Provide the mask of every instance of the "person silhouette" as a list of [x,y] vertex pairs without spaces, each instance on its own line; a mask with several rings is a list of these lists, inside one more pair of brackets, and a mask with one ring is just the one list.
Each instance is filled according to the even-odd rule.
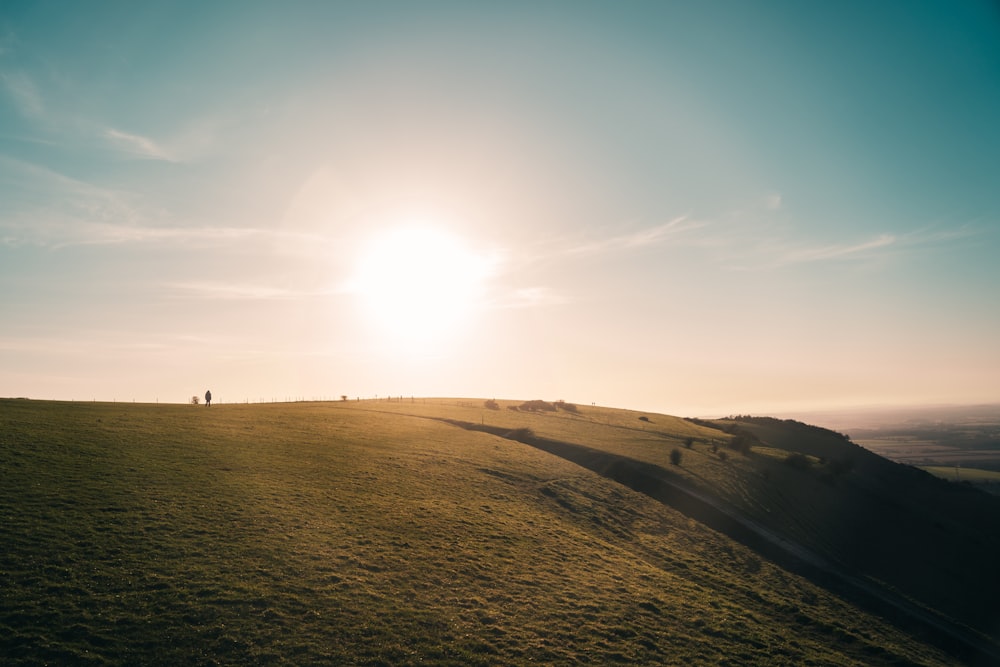
[[205,396],[206,407],[211,405],[212,395],[210,390],[207,390]]

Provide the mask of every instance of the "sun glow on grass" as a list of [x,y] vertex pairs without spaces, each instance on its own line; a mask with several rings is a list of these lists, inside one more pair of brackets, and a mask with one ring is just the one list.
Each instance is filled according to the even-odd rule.
[[492,272],[493,262],[490,258],[472,251],[463,240],[445,231],[427,225],[412,225],[393,229],[372,239],[360,255],[352,288],[359,297],[368,319],[380,336],[399,341],[406,340],[422,345],[439,342],[453,337],[469,320],[479,306],[486,280]]

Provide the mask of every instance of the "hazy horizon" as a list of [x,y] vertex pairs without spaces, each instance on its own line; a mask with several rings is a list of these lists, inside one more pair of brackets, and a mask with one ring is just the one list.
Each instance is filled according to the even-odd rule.
[[757,3],[311,3],[217,2],[123,3],[5,2],[0,21],[0,396],[46,399],[182,402],[209,389],[220,402],[400,395],[555,399],[680,415],[789,414],[867,406],[1000,403],[1000,195],[1000,10],[988,0],[820,4],[777,1]]

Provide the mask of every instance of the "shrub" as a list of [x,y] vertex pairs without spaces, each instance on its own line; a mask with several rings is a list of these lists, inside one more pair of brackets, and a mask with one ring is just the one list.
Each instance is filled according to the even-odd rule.
[[794,453],[790,453],[784,460],[785,464],[797,470],[808,470],[811,466],[811,462],[808,456],[801,453],[796,452]]
[[650,421],[648,417],[643,415],[643,416],[638,417],[638,420],[646,422],[648,422]]
[[545,411],[552,412],[556,411],[556,407],[552,404],[539,399],[526,401],[520,405],[520,410],[532,412],[535,411]]
[[534,439],[535,435],[531,428],[521,427],[504,434],[505,438],[529,444]]
[[729,448],[744,455],[749,455],[751,451],[752,439],[743,433],[738,433],[733,436],[729,443]]
[[692,449],[694,442],[694,438],[692,437],[689,437],[685,438],[683,443],[686,449]]
[[827,467],[833,476],[839,476],[850,472],[854,467],[854,461],[848,458],[835,458],[828,462]]

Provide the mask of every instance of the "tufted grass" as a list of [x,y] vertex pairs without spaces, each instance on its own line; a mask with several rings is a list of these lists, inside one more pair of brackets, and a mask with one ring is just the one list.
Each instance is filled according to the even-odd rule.
[[[0,662],[7,665],[433,664],[437,665],[550,664],[832,665],[953,664],[948,657],[645,496],[526,445],[421,417],[484,420],[482,401],[405,401],[393,404],[368,402],[190,406],[0,400]],[[620,445],[624,433],[642,440],[644,428],[677,428],[676,437],[713,435],[678,419],[651,415],[649,425],[627,411],[589,408],[546,422],[551,435],[588,432],[591,444]],[[542,427],[532,415],[490,410],[495,423]]]

